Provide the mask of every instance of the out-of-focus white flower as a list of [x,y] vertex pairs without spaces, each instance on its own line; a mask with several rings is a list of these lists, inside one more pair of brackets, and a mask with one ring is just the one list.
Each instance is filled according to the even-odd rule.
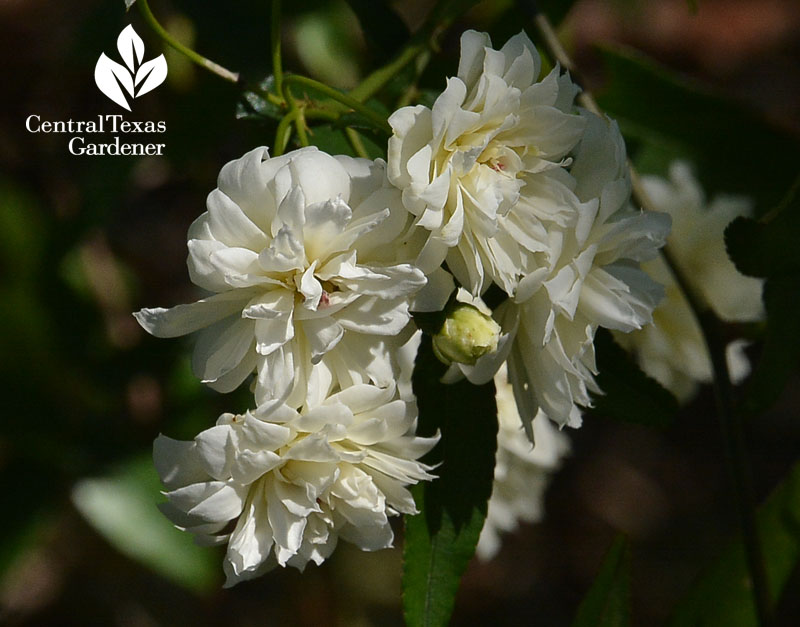
[[154,460],[169,500],[161,508],[178,527],[193,533],[201,544],[228,544],[224,565],[228,586],[257,576],[277,565],[304,568],[309,560],[319,564],[330,555],[340,537],[367,551],[390,547],[394,537],[387,518],[392,515],[416,513],[414,500],[405,486],[432,478],[429,467],[416,460],[433,447],[439,438],[415,437],[416,406],[398,399],[394,387],[381,388],[361,383],[326,398],[319,406],[299,412],[277,401],[241,415],[223,414],[215,425],[187,443],[160,436],[154,444]]
[[[557,67],[539,82],[540,57],[524,32],[512,37],[500,51],[492,49],[488,34],[468,31],[462,35],[458,75],[449,79],[445,90],[430,109],[421,105],[399,109],[388,119],[394,133],[388,144],[388,177],[403,193],[403,203],[416,218],[416,228],[428,233],[418,263],[426,272],[446,259],[449,269],[472,294],[479,295],[492,279],[511,294],[522,272],[524,251],[539,251],[547,244],[536,214],[556,219],[574,198],[566,192],[572,183],[563,168],[571,163],[567,155],[580,139],[586,122],[572,110],[577,88]],[[528,211],[509,212],[520,202]]]
[[[663,295],[663,289],[638,267],[640,262],[654,257],[668,235],[670,220],[667,214],[636,211],[628,203],[630,184],[627,173],[625,147],[617,125],[583,112],[586,128],[570,171],[575,183],[570,193],[577,199],[571,204],[580,206],[563,224],[556,222],[543,223],[549,245],[542,251],[530,254],[526,264],[529,271],[519,282],[512,297],[499,306],[494,314],[506,334],[514,339],[507,348],[482,359],[487,361],[508,358],[509,377],[528,436],[533,439],[531,420],[541,410],[559,425],[580,426],[582,406],[591,406],[590,391],[600,392],[594,380],[596,370],[593,340],[599,326],[627,332],[651,322],[652,310]],[[473,370],[462,369],[473,382],[488,381],[487,374],[496,371],[479,360]]]
[[304,148],[273,159],[262,146],[223,166],[216,189],[208,196],[208,210],[191,225],[188,238],[190,276],[195,284],[216,294],[195,303],[167,309],[144,309],[135,315],[145,329],[158,337],[174,337],[203,329],[195,348],[193,367],[200,379],[221,391],[231,391],[257,368],[256,403],[275,398],[287,399],[291,406],[320,403],[332,389],[370,381],[383,386],[395,379],[395,367],[391,363],[382,338],[396,335],[408,325],[410,300],[427,281],[421,271],[413,265],[396,261],[416,256],[406,252],[400,238],[407,229],[410,216],[402,208],[398,192],[386,182],[383,162],[330,156],[314,148]]
[[[727,256],[724,243],[724,229],[735,217],[751,215],[752,202],[745,197],[719,196],[707,204],[702,190],[687,163],[678,161],[670,165],[669,180],[654,176],[643,176],[642,182],[654,208],[672,215],[673,227],[668,240],[674,261],[686,279],[723,320],[745,322],[759,320],[763,315],[761,296],[762,280],[741,275]],[[666,286],[666,297],[653,313],[654,324],[629,334],[616,334],[617,340],[624,346],[635,352],[643,370],[673,392],[680,400],[688,400],[696,391],[698,383],[710,381],[712,376],[710,361],[700,329],[682,293],[662,259],[648,261],[643,267],[654,279]],[[744,343],[738,340],[728,345],[727,358],[734,382],[743,379],[749,372],[749,363],[743,351]]]
[[541,411],[533,420],[534,446],[521,428],[521,421],[514,398],[512,387],[508,381],[506,368],[504,366],[495,377],[498,425],[497,448],[492,495],[489,501],[487,515],[476,550],[478,557],[485,560],[492,558],[500,548],[501,534],[515,530],[520,522],[536,522],[542,518],[544,493],[552,475],[560,466],[562,458],[569,450],[569,441],[565,434],[556,429]]

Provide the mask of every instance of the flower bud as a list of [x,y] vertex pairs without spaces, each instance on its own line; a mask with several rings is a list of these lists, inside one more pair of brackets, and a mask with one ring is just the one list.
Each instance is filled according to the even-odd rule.
[[449,310],[441,330],[433,336],[433,350],[439,360],[448,365],[454,362],[472,365],[482,356],[497,349],[501,329],[497,322],[490,316],[481,312],[478,308],[470,304],[458,302]]

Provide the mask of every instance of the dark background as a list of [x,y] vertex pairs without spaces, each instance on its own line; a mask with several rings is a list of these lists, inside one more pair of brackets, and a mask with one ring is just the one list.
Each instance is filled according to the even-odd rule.
[[[116,59],[116,35],[130,22],[146,42],[146,60],[164,49],[134,9],[126,15],[122,1],[7,0],[0,5],[0,53],[4,56],[0,124],[0,379],[4,388],[0,438],[0,479],[3,493],[0,532],[0,622],[15,625],[400,625],[399,549],[367,555],[342,544],[328,563],[307,571],[279,570],[230,590],[221,590],[221,553],[195,547],[154,510],[160,488],[149,461],[151,442],[159,432],[187,439],[212,423],[220,412],[247,408],[247,391],[224,397],[203,388],[189,373],[189,341],[147,338],[129,314],[144,306],[170,306],[194,298],[184,264],[186,228],[201,211],[221,165],[255,146],[273,143],[274,123],[235,119],[238,89],[167,51],[170,74],[165,84],[137,101],[127,119],[167,121],[166,134],[128,140],[167,143],[164,158],[70,156],[66,148],[70,135],[27,133],[24,120],[32,113],[48,120],[83,120],[124,112],[97,90],[92,75],[101,51]],[[567,625],[618,529],[633,541],[633,602],[637,625],[657,624],[734,534],[736,520],[711,393],[705,388],[667,431],[619,423],[594,414],[572,436],[573,451],[547,493],[547,520],[510,535],[493,563],[473,563],[464,578],[453,624]],[[624,42],[738,100],[792,135],[800,130],[800,5],[790,0],[701,0],[695,16],[681,0],[651,2],[587,0],[575,3],[562,32],[592,88],[603,89],[604,73],[595,42]],[[202,3],[153,0],[152,10],[169,30],[210,58],[256,81],[269,73],[269,2]],[[286,67],[346,88],[377,63],[345,3],[314,1],[289,5],[283,31]],[[800,447],[796,374],[778,402],[749,429],[757,495],[762,499],[787,472]],[[439,90],[457,66],[459,33],[468,26],[489,30],[498,46],[526,22],[511,2],[484,2],[452,28],[423,78],[423,85]],[[427,13],[428,1],[395,3],[412,31]],[[778,613],[787,625],[800,610],[796,595],[788,594]],[[741,154],[742,160],[780,160],[785,156]],[[789,584],[800,590],[797,572]]]

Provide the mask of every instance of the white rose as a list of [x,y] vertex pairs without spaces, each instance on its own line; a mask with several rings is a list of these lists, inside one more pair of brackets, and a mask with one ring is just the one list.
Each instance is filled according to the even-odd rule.
[[396,368],[391,362],[383,340],[400,333],[409,323],[409,302],[427,281],[418,267],[397,261],[410,257],[400,239],[407,229],[409,216],[400,203],[399,193],[386,183],[383,163],[345,157],[333,157],[314,148],[305,148],[271,159],[266,148],[257,148],[222,168],[217,187],[208,197],[208,210],[189,227],[189,273],[195,284],[216,294],[195,303],[167,309],[143,309],[135,317],[146,330],[159,337],[174,337],[202,329],[195,348],[193,367],[198,377],[219,391],[231,391],[256,369],[258,374],[255,392],[258,404],[273,398],[287,399],[293,407],[320,402],[332,389],[370,381],[383,386],[395,379]]
[[228,587],[261,574],[277,565],[303,569],[310,560],[320,565],[331,553],[340,537],[367,551],[390,547],[394,537],[387,517],[417,512],[407,485],[431,479],[430,468],[416,460],[434,447],[439,438],[415,437],[416,405],[398,399],[394,387],[382,388],[364,384],[352,386],[325,399],[319,406],[299,412],[282,403],[272,402],[244,415],[222,414],[216,425],[187,442],[159,436],[154,445],[154,460],[169,500],[160,508],[178,527],[193,533],[201,544],[227,544],[224,566]]
[[574,197],[568,206],[579,207],[578,211],[565,212],[551,221],[540,221],[548,246],[539,251],[526,253],[525,267],[528,273],[517,283],[513,295],[493,312],[509,340],[504,349],[479,360],[474,368],[460,368],[476,384],[488,380],[500,366],[496,359],[507,357],[509,376],[528,437],[533,439],[531,421],[540,409],[557,424],[578,427],[581,423],[581,406],[591,406],[590,392],[600,392],[595,382],[594,334],[599,326],[628,332],[651,322],[653,309],[663,295],[663,289],[640,268],[639,263],[655,256],[668,234],[670,221],[667,214],[638,212],[627,205],[630,192],[624,144],[616,124],[607,122],[587,112],[581,112],[586,128],[570,171],[573,181],[572,188],[563,190]]
[[448,79],[447,87],[430,109],[421,105],[401,108],[388,119],[394,133],[388,144],[388,177],[402,192],[403,203],[416,218],[416,227],[429,232],[417,263],[427,272],[445,260],[456,278],[474,295],[480,294],[493,279],[510,294],[521,273],[522,253],[526,248],[539,251],[541,230],[525,216],[503,220],[519,199],[522,188],[527,187],[528,206],[535,195],[544,194],[545,212],[558,202],[565,175],[561,170],[571,162],[567,156],[581,137],[585,122],[571,110],[577,87],[556,68],[538,82],[541,65],[538,54],[524,32],[512,37],[500,51],[492,49],[488,35],[468,30],[461,38],[461,58],[457,76]]

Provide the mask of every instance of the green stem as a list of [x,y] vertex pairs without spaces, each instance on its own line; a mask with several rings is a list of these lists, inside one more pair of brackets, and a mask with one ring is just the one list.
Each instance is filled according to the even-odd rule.
[[428,45],[428,41],[416,41],[412,38],[412,42],[400,52],[398,56],[388,64],[376,70],[369,75],[357,86],[349,92],[350,97],[357,101],[363,102],[367,100],[378,92],[399,72],[415,59],[416,57],[427,49]]
[[206,58],[174,39],[161,25],[156,19],[149,7],[147,0],[138,0],[137,4],[144,19],[148,24],[162,40],[174,49],[198,65],[208,70],[226,80],[235,83],[239,83],[239,74],[231,71],[216,63]]
[[343,130],[347,139],[357,156],[368,159],[369,157],[360,135],[354,128],[347,127]]
[[292,107],[295,109],[296,113],[294,117],[295,128],[300,145],[304,147],[309,145],[309,141],[306,128],[306,121],[303,109],[292,102]]
[[292,131],[292,124],[296,115],[294,112],[290,112],[281,119],[276,130],[274,145],[273,156],[279,156],[283,154],[288,144]]
[[291,74],[284,76],[283,81],[284,86],[291,84],[302,86],[320,93],[340,103],[353,110],[372,123],[378,129],[388,134],[391,134],[391,129],[386,120],[383,116],[352,97],[313,79],[303,76]]
[[409,42],[389,64],[377,69],[369,75],[357,86],[349,92],[350,96],[359,101],[364,102],[384,88],[398,73],[421,54],[432,49],[437,49],[439,39],[456,18],[470,8],[478,0],[441,0],[432,10],[425,23]]
[[[766,627],[773,624],[773,619],[762,550],[755,519],[755,499],[752,481],[752,470],[741,415],[734,407],[733,390],[726,355],[726,343],[722,333],[722,323],[708,307],[700,294],[696,291],[676,264],[669,247],[665,246],[662,252],[662,256],[684,296],[701,330],[712,365],[713,379],[716,407],[735,492],[740,525],[745,547],[749,573],[753,588],[753,596],[760,627]],[[545,46],[554,59],[580,83],[576,66],[560,42],[547,17],[539,11],[534,2],[528,1],[526,5]],[[629,162],[632,185],[632,199],[635,205],[647,210],[653,210],[653,205],[647,195],[634,168]],[[589,92],[583,91],[579,97],[579,102],[583,107],[605,119],[605,115]]]

